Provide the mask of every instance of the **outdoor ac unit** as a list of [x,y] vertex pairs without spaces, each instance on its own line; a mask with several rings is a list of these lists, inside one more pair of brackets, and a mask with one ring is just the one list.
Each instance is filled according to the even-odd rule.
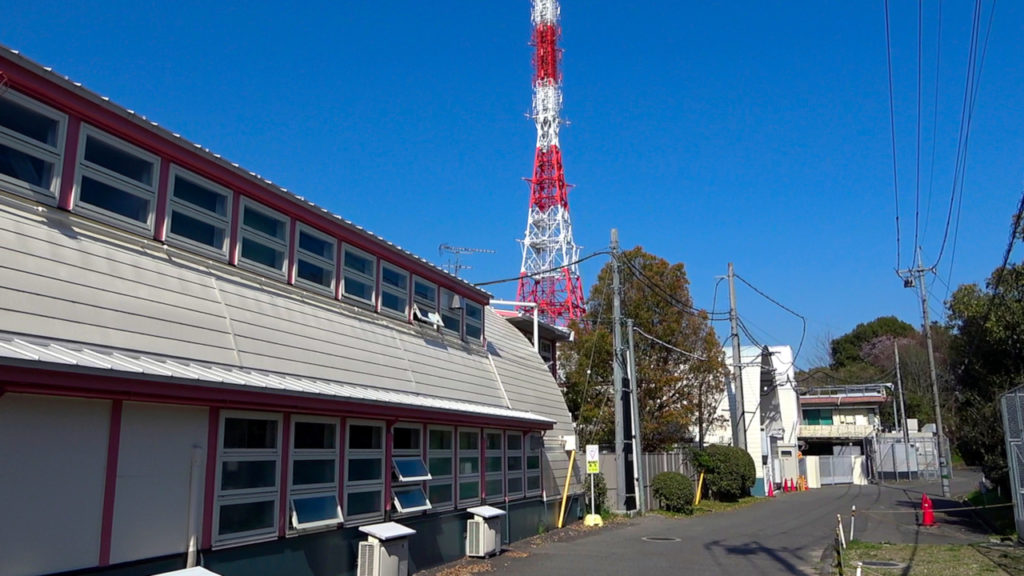
[[501,517],[488,518],[474,517],[468,521],[467,528],[466,548],[468,556],[481,557],[486,557],[497,554],[501,551],[502,533]]
[[365,541],[359,543],[357,565],[357,576],[408,576],[408,554],[407,539],[403,538],[393,541],[380,541],[372,537]]

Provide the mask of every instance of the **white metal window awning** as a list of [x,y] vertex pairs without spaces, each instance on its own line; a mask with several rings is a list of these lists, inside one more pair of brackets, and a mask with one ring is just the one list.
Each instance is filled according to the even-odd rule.
[[143,355],[121,350],[107,349],[59,341],[30,339],[0,334],[0,364],[66,369],[70,367],[121,375],[176,380],[184,384],[210,384],[306,395],[387,405],[517,420],[548,426],[555,424],[553,420],[532,413],[498,406],[412,393],[247,369],[232,366],[201,365],[185,360]]

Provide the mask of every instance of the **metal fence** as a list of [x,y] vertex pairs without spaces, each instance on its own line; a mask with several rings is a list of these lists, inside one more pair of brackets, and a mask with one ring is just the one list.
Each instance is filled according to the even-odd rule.
[[1010,476],[1015,522],[1019,540],[1024,543],[1024,387],[1019,387],[1003,395],[1001,399],[1002,416],[1006,443],[1006,452]]
[[[643,482],[642,488],[647,510],[657,508],[657,503],[653,496],[651,489],[651,481],[657,474],[668,471],[679,472],[692,478],[696,484],[696,470],[691,460],[691,451],[685,447],[675,451],[660,453],[644,453],[639,459],[638,464]],[[616,455],[611,451],[606,452],[602,450],[600,457],[600,469],[605,479],[607,490],[607,503],[610,508],[614,508],[617,498],[618,490],[616,474]],[[631,488],[625,492],[631,494],[635,491]]]
[[935,480],[940,478],[938,459],[937,439],[933,436],[913,436],[906,443],[901,436],[879,435],[870,441],[869,446],[870,467],[872,478],[877,481],[894,481],[916,479],[926,479]]

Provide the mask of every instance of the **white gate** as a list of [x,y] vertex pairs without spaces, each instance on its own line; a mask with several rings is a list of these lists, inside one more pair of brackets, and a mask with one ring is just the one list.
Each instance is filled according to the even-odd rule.
[[835,455],[831,456],[818,456],[819,466],[820,481],[822,485],[845,484],[851,484],[854,480],[854,460],[855,456],[850,455],[838,456]]

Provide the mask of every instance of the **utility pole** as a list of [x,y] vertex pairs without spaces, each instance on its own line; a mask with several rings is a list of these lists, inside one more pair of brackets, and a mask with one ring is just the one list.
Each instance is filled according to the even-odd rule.
[[627,318],[628,350],[628,380],[630,385],[629,401],[630,399],[632,427],[631,431],[632,437],[632,450],[634,481],[634,487],[637,509],[641,514],[645,512],[644,472],[641,463],[642,446],[641,437],[641,424],[639,412],[638,391],[638,379],[636,371],[633,322],[633,318]]
[[918,287],[921,299],[925,338],[927,346],[936,425],[937,429],[939,464],[943,497],[947,498],[951,497],[951,472],[947,455],[948,450],[947,441],[943,428],[939,395],[930,322],[925,275],[928,271],[933,273],[933,269],[923,267],[920,247],[917,248],[917,264],[915,268],[899,271],[899,275],[904,279],[904,286],[908,288]]
[[633,427],[625,419],[632,420],[628,399],[625,394],[624,384],[626,379],[625,374],[621,329],[621,314],[620,253],[617,229],[611,229],[611,250],[613,261],[613,308],[612,313],[613,335],[613,383],[615,426],[615,448],[617,467],[616,511],[622,512],[632,510],[630,506],[634,503],[626,492],[632,489],[633,482],[632,457],[632,441],[627,442],[626,433]]
[[733,439],[734,445],[745,450],[746,444],[745,407],[743,398],[742,369],[735,293],[734,284],[734,274],[733,263],[729,262],[728,267],[728,273],[730,304],[730,317],[733,359],[733,381],[736,412],[733,416]]
[[[900,424],[902,432],[908,480],[912,479],[909,460],[909,435],[907,425],[907,417],[902,386],[898,345],[898,339],[895,337],[893,341],[894,347],[895,371],[897,384],[898,400],[898,407],[900,412],[902,412],[902,420]],[[897,482],[898,480],[898,470],[897,472]]]

